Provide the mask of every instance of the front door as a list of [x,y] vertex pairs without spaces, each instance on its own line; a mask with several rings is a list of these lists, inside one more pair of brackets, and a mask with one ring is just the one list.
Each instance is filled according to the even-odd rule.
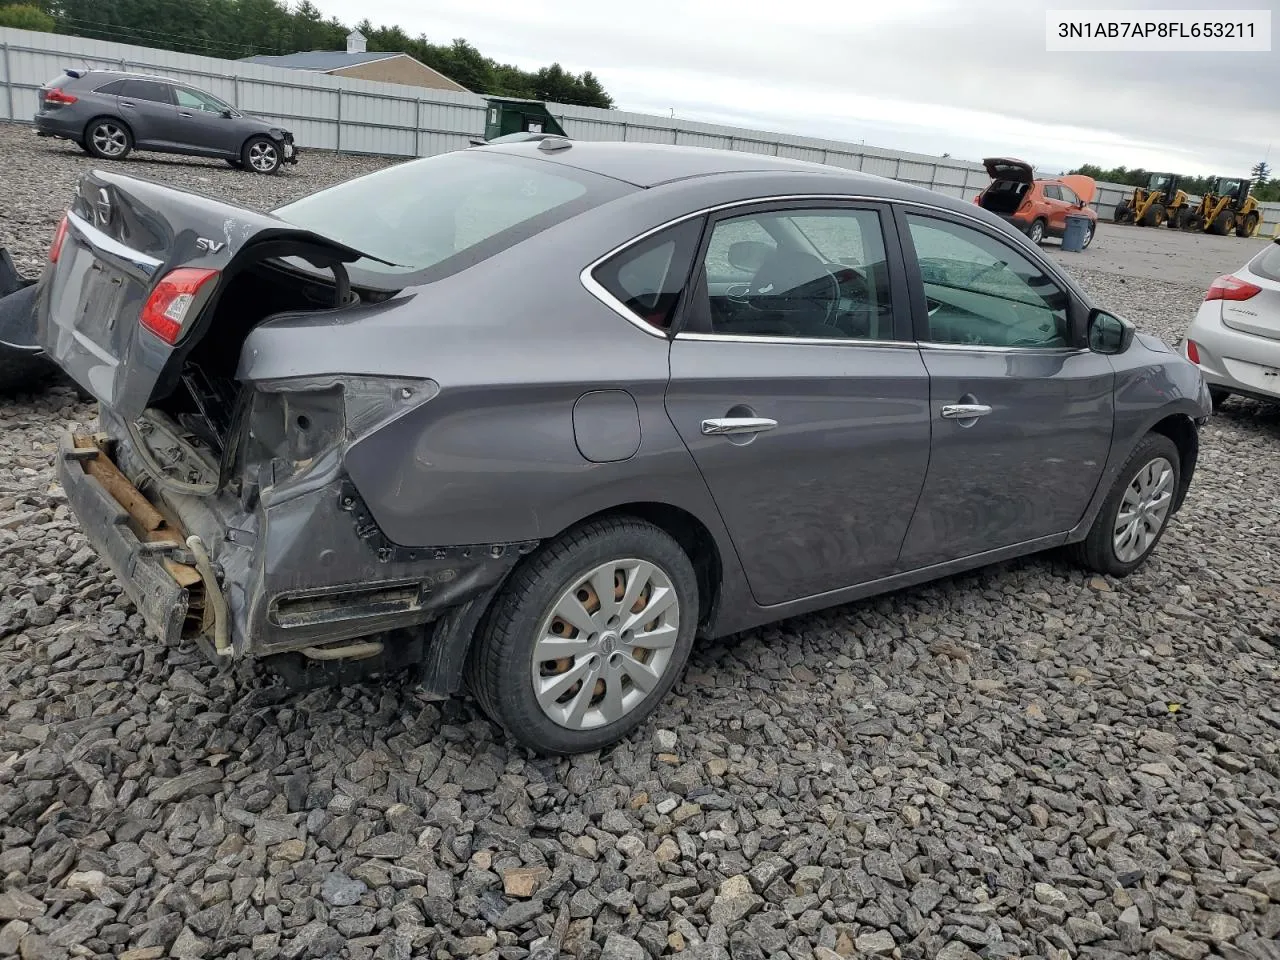
[[706,230],[690,299],[671,349],[671,377],[666,400],[668,414],[694,458],[718,506],[758,604],[769,606],[875,579],[892,572],[925,475],[929,445],[929,376],[911,338],[905,279],[890,211],[875,205],[825,201],[734,210],[713,219]]
[[211,96],[195,89],[175,85],[174,90],[177,103],[177,115],[181,122],[180,134],[181,142],[201,152],[223,156],[233,156],[241,145],[231,142],[235,139],[232,120],[223,114],[229,107]]
[[901,568],[914,569],[1067,532],[1080,521],[1099,481],[1110,450],[1114,412],[1112,367],[1107,357],[1087,350],[1081,317],[1076,315],[1068,291],[1044,268],[988,227],[923,212],[902,214],[904,244],[922,355],[931,379],[932,450],[926,483],[902,549]]

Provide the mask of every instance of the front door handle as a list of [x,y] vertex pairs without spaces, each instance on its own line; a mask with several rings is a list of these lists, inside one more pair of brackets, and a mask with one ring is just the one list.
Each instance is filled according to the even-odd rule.
[[992,412],[990,405],[976,404],[956,404],[943,406],[941,410],[941,416],[946,419],[966,420],[984,416]]
[[702,421],[702,434],[712,436],[754,434],[774,429],[778,426],[777,421],[772,419],[753,417],[725,417],[727,418],[707,419]]
[[188,112],[180,112],[177,116],[184,118],[191,118],[192,114]]

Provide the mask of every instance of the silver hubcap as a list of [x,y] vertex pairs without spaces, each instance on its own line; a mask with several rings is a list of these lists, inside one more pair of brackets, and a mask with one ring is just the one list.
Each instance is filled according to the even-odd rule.
[[1174,471],[1168,459],[1160,457],[1151,461],[1139,471],[1126,490],[1117,514],[1113,532],[1113,544],[1117,559],[1124,563],[1133,562],[1149,550],[1166,521],[1172,501]]
[[278,162],[278,156],[276,148],[270,144],[258,142],[249,148],[249,161],[251,166],[258,171],[269,172],[275,168]]
[[91,135],[92,142],[95,148],[100,154],[111,157],[118,156],[127,149],[127,137],[123,129],[119,125],[108,123],[102,123],[95,127]]
[[1085,246],[1089,245],[1092,237],[1093,230],[1093,226],[1088,226],[1085,231],[1082,245]]
[[1038,242],[1042,239],[1043,233],[1043,228],[1041,224],[1036,223],[1032,225],[1031,238],[1034,242]]
[[532,680],[535,696],[545,715],[558,725],[579,731],[614,723],[640,705],[657,686],[670,663],[679,632],[680,603],[668,575],[656,565],[639,559],[623,559],[600,565],[576,581],[560,595],[541,624],[533,650]]

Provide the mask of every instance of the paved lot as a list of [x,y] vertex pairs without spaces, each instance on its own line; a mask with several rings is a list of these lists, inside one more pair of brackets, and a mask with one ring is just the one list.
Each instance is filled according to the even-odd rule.
[[1107,274],[1128,279],[1171,281],[1205,290],[1215,278],[1244,264],[1271,238],[1252,238],[1222,237],[1211,234],[1195,234],[1161,228],[1145,228],[1102,221],[1088,250],[1078,253],[1063,253],[1056,242],[1051,241],[1045,246],[1062,262],[1073,269]]
[[[508,746],[468,703],[425,704],[402,682],[286,696],[248,667],[220,675],[192,650],[159,648],[84,541],[53,478],[54,431],[93,416],[69,391],[0,403],[0,957],[244,958],[524,958],[548,935],[556,946],[534,957],[817,958],[1205,958],[1276,960],[1280,908],[1280,407],[1233,401],[1206,427],[1200,472],[1188,502],[1148,567],[1124,581],[1089,579],[1054,556],[1025,560],[780,624],[699,649],[673,697],[633,739],[604,754],[546,763]],[[1173,338],[1193,312],[1209,279],[1242,261],[1243,240],[1196,243],[1197,267],[1153,279],[1130,265],[1157,261],[1139,248],[1155,233],[1104,228],[1091,254],[1062,256],[1093,291],[1148,330]],[[0,126],[0,240],[34,268],[84,160],[75,152]],[[307,155],[297,169],[270,180],[203,163],[148,162],[123,167],[262,208],[378,163]]]

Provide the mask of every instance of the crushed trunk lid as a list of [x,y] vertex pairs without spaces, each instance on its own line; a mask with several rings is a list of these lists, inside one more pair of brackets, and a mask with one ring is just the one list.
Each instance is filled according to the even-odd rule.
[[[36,313],[36,337],[50,358],[86,390],[128,420],[137,419],[156,397],[171,386],[184,357],[209,330],[205,321],[224,283],[255,251],[258,257],[301,258],[316,268],[343,270],[342,264],[372,257],[266,214],[137,178],[94,171],[82,178],[63,226],[59,228],[41,284]],[[141,322],[144,308],[163,281],[181,267],[184,279],[206,278],[193,293],[189,286],[169,295],[148,327]],[[157,332],[156,321],[170,331],[173,343]]]
[[992,180],[1008,180],[1017,182],[1032,183],[1034,178],[1032,165],[1019,159],[1007,158],[987,158],[982,162]]

